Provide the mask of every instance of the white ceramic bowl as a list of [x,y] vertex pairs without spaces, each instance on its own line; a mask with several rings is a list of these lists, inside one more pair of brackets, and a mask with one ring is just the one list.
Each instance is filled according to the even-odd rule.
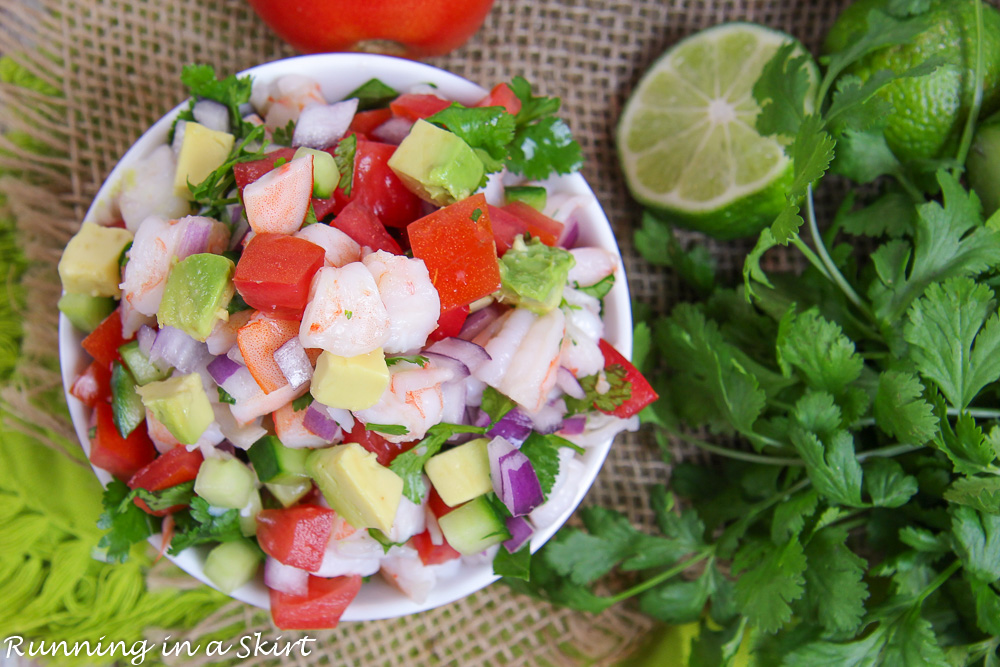
[[[252,68],[240,74],[252,76],[257,81],[269,81],[286,74],[296,73],[310,76],[320,82],[325,97],[331,101],[339,100],[370,78],[377,78],[400,91],[419,83],[434,83],[442,96],[468,104],[477,103],[488,91],[460,77],[424,64],[390,57],[362,54],[322,54],[285,59]],[[364,584],[360,593],[347,609],[341,620],[354,621],[390,618],[423,611],[457,600],[496,581],[490,563],[475,565],[464,563],[453,577],[441,580],[423,604],[417,604],[376,576]],[[186,102],[173,109],[150,128],[123,156],[98,193],[85,218],[86,223],[102,221],[109,217],[116,183],[131,166],[165,142],[173,119],[186,106]],[[60,318],[59,343],[63,380],[72,421],[83,448],[89,453],[88,426],[91,411],[69,394],[68,390],[77,375],[85,369],[89,359],[80,346],[82,337],[62,314]],[[582,195],[588,200],[578,217],[580,224],[579,245],[599,246],[618,254],[618,247],[611,227],[592,191],[582,176],[574,174],[550,179],[562,191]],[[627,357],[631,355],[631,310],[626,280],[621,269],[614,287],[606,298],[604,307],[605,337]],[[561,527],[589,489],[606,457],[611,444],[610,440],[588,450],[583,457],[585,472],[571,507],[552,525],[537,531],[531,541],[531,550],[536,551]],[[180,568],[209,585],[203,569],[208,547],[190,548],[172,559]],[[259,607],[269,608],[269,597],[261,575],[256,580],[233,592],[232,597]],[[104,485],[112,478],[107,472],[95,468],[95,473]],[[158,534],[150,540],[158,548],[160,544]]]

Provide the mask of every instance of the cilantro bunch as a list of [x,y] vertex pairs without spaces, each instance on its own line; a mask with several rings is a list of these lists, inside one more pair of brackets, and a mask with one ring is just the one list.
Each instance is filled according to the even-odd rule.
[[[927,62],[901,74],[878,72],[865,82],[842,74],[854,61],[877,48],[904,42],[926,28],[917,2],[892,2],[896,15],[872,10],[867,32],[846,50],[827,57],[824,79],[810,82],[807,56],[783,47],[765,69],[753,92],[762,108],[757,129],[786,137],[796,176],[786,207],[747,256],[741,285],[724,286],[704,248],[686,252],[668,229],[646,218],[636,246],[650,262],[671,265],[701,297],[636,330],[637,354],[663,371],[654,383],[662,399],[643,414],[673,469],[669,487],[657,486],[649,492],[656,530],[642,531],[617,511],[591,506],[582,511],[583,527],[563,530],[533,558],[529,581],[510,581],[513,587],[576,609],[595,612],[632,597],[642,611],[666,623],[702,623],[692,650],[691,665],[732,664],[740,645],[750,642],[759,665],[997,665],[1000,642],[1000,412],[1000,214],[984,220],[979,198],[962,185],[962,169],[974,122],[967,123],[957,157],[932,164],[903,164],[887,148],[880,128],[885,109],[876,92],[898,77],[921,76],[939,64]],[[860,184],[878,180],[879,193],[860,208],[851,195],[821,233],[811,191],[832,166]],[[807,264],[799,274],[768,273],[761,260],[767,250],[779,244],[797,247]],[[677,440],[711,453],[708,465],[673,461],[671,453]]]

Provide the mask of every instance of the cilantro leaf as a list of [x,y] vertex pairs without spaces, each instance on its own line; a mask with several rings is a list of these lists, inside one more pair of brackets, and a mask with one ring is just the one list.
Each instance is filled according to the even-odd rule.
[[902,165],[891,150],[881,130],[859,130],[848,128],[838,136],[836,158],[832,165],[832,172],[849,178],[859,183],[871,183],[882,175],[899,174],[902,170]]
[[952,463],[956,472],[969,475],[984,471],[997,472],[991,465],[996,456],[996,452],[991,440],[987,438],[972,416],[967,412],[962,412],[958,417],[953,428],[950,422],[943,402],[938,394],[935,403],[935,410],[939,420],[940,427],[932,442],[948,456]]
[[806,100],[814,83],[811,79],[809,64],[812,58],[807,54],[802,52],[801,46],[794,42],[789,42],[782,45],[766,64],[752,90],[753,95],[761,110],[756,120],[756,128],[762,136],[780,135],[794,138],[805,117]]
[[547,498],[553,486],[560,469],[558,449],[566,445],[567,441],[555,435],[545,435],[532,431],[520,448],[521,452],[527,456],[532,465],[539,480],[543,494]]
[[216,101],[226,106],[229,110],[231,126],[238,138],[246,136],[246,128],[239,110],[240,105],[249,102],[252,90],[252,79],[248,76],[238,78],[234,75],[230,75],[219,81],[214,68],[208,65],[189,65],[184,66],[180,77],[181,81],[189,90],[192,95]]
[[122,481],[112,480],[104,490],[102,501],[104,509],[98,520],[97,527],[108,532],[98,541],[98,547],[106,550],[108,560],[116,562],[124,562],[128,559],[132,546],[147,539],[157,531],[153,517],[131,502],[130,489]]
[[960,506],[952,506],[949,510],[955,551],[969,573],[987,582],[993,582],[1000,578],[1000,560],[995,557],[1000,551],[1000,514],[985,514],[970,507]]
[[366,430],[374,431],[388,435],[405,435],[409,433],[409,431],[407,427],[401,425],[389,424],[365,423],[364,426]]
[[790,375],[792,367],[798,370],[810,387],[837,395],[860,376],[864,361],[856,353],[854,343],[845,336],[840,326],[823,318],[816,307],[801,313],[796,313],[790,309],[780,322],[777,341],[778,361],[786,375]]
[[235,398],[230,395],[226,390],[225,390],[221,386],[217,387],[218,397],[219,402],[224,404],[228,404],[232,405],[236,403]]
[[300,397],[293,400],[292,403],[293,411],[297,412],[308,408],[315,400],[311,393],[307,393]]
[[391,366],[402,362],[414,364],[422,367],[422,366],[428,362],[428,358],[420,355],[412,355],[410,356],[394,356],[386,357],[385,360],[387,366]]
[[[289,120],[285,127],[276,127],[272,133],[272,139],[274,143],[286,146],[291,146],[296,124],[294,120]],[[276,164],[275,166],[281,166]]]
[[191,195],[190,199],[200,206],[200,215],[221,219],[226,206],[239,202],[237,197],[226,196],[233,191],[236,185],[233,169],[235,164],[259,159],[265,156],[263,149],[250,150],[250,146],[263,139],[266,128],[262,125],[253,127],[239,144],[235,145],[228,158],[201,182],[197,184],[187,183]]
[[208,503],[200,497],[194,497],[188,511],[175,514],[177,529],[171,541],[169,551],[170,555],[176,555],[188,548],[202,543],[233,541],[243,539],[239,523],[239,510],[230,509],[219,515],[212,514]]
[[813,488],[793,496],[776,506],[771,526],[771,540],[776,543],[784,543],[801,533],[804,527],[806,519],[814,514],[819,502],[819,495]]
[[387,105],[399,95],[398,91],[376,78],[372,78],[345,96],[345,100],[353,98],[358,99],[358,104],[357,111],[359,112],[386,107]]
[[807,567],[804,574],[806,585],[806,602],[815,612],[821,625],[832,634],[857,632],[865,612],[864,602],[868,597],[868,589],[863,580],[867,564],[865,560],[858,556],[847,547],[847,531],[836,527],[830,527],[819,531],[813,535],[805,549]]
[[950,663],[946,660],[930,622],[921,616],[919,606],[914,606],[897,623],[886,644],[882,657],[883,664],[890,665],[937,667],[947,667]]
[[955,480],[943,495],[944,499],[952,503],[969,507],[980,512],[992,514],[1000,514],[1000,478],[995,476],[985,477],[974,477],[964,476]]
[[517,124],[521,126],[526,125],[534,121],[551,115],[559,111],[562,102],[557,98],[534,96],[530,83],[521,76],[515,76],[508,85],[512,91],[521,103],[521,108],[516,117]]
[[977,624],[982,631],[995,636],[1000,634],[1000,598],[989,583],[970,576],[968,580],[975,599],[976,618]]
[[807,564],[803,548],[797,539],[793,538],[783,545],[775,545],[762,540],[748,540],[736,553],[732,566],[733,573],[738,575],[735,592],[737,604],[749,621],[766,633],[774,633],[791,618],[792,612],[790,604],[802,596],[805,589],[804,574]]
[[790,438],[796,449],[807,465],[807,473],[818,491],[833,502],[854,507],[864,506],[861,500],[862,470],[855,456],[854,441],[852,434],[845,430],[839,430],[823,441],[815,434],[796,426],[789,430]]
[[880,660],[880,652],[885,643],[885,632],[878,627],[873,633],[857,641],[840,643],[828,641],[816,641],[804,644],[787,653],[781,667],[825,667],[836,664],[840,667],[876,667],[883,664]]
[[917,493],[918,487],[917,479],[911,475],[907,475],[900,464],[894,460],[882,458],[875,458],[865,464],[864,469],[864,486],[869,495],[874,506],[894,508],[903,506]]
[[439,423],[428,429],[426,436],[412,449],[397,456],[388,467],[402,479],[404,484],[403,492],[406,497],[416,504],[420,504],[427,489],[423,479],[423,468],[427,461],[438,452],[448,439],[459,433],[474,433],[481,434],[485,432],[485,428],[445,423]]
[[334,157],[336,165],[341,176],[338,186],[342,190],[345,197],[350,197],[353,185],[354,166],[357,144],[357,135],[353,133],[339,141],[334,151]]
[[600,300],[604,298],[611,290],[615,283],[615,274],[610,274],[599,281],[589,286],[581,287],[577,284],[572,285],[576,290]]
[[395,546],[402,546],[406,543],[399,543],[391,541],[381,530],[374,528],[369,528],[368,531],[369,536],[376,540],[383,548],[383,554],[387,553]]
[[875,237],[885,235],[895,238],[912,233],[916,225],[917,213],[912,198],[901,192],[889,191],[867,206],[856,211],[845,210],[837,215],[837,222],[845,232],[858,236],[863,235]]
[[932,284],[910,309],[903,336],[913,348],[910,355],[922,376],[935,382],[951,405],[960,409],[965,409],[984,387],[1000,378],[1000,316],[991,290],[986,285],[977,283],[969,278],[953,278],[942,284]]
[[703,244],[692,244],[688,250],[684,250],[669,224],[658,219],[650,211],[644,211],[642,217],[642,225],[635,235],[635,248],[646,261],[653,265],[672,267],[680,277],[701,295],[708,295],[713,291],[716,281],[716,260]]
[[708,568],[695,581],[686,581],[682,579],[672,580],[648,590],[639,597],[639,608],[643,613],[666,623],[679,624],[695,622],[700,618],[710,595],[714,591],[712,569]]
[[123,501],[123,506],[119,509],[124,510],[125,503],[132,503],[133,498],[140,498],[153,511],[162,511],[178,505],[188,505],[194,497],[194,482],[191,481],[156,491],[151,491],[141,488],[137,488],[131,491]]
[[482,395],[481,408],[490,418],[491,422],[491,426],[500,421],[508,412],[516,407],[516,403],[512,400],[491,386],[487,386]]
[[877,423],[882,430],[904,442],[919,444],[925,443],[933,437],[937,431],[938,421],[930,404],[921,398],[923,387],[920,382],[913,374],[901,371],[888,370],[880,374],[874,402],[874,415]]
[[508,84],[521,103],[521,109],[515,117],[514,137],[508,148],[508,166],[510,170],[532,180],[541,180],[553,173],[566,174],[578,170],[582,164],[582,154],[579,144],[573,140],[568,126],[560,119],[553,116],[560,108],[560,101],[556,98],[534,96],[530,85],[524,78],[517,76]]
[[[449,107],[427,118],[426,121],[447,129],[463,140],[473,149],[484,164],[486,174],[502,170],[508,152],[508,145],[514,140],[515,118],[502,107],[489,107],[469,108],[453,102]],[[485,184],[485,177],[480,187]]]
[[530,580],[530,571],[532,558],[531,549],[526,546],[512,554],[504,547],[499,549],[493,561],[493,573],[499,576],[526,580]]
[[600,371],[596,374],[579,378],[580,387],[585,391],[585,396],[579,399],[568,396],[564,397],[569,414],[585,413],[595,409],[607,412],[611,412],[631,398],[631,384],[626,380],[627,370],[619,364],[615,364]]

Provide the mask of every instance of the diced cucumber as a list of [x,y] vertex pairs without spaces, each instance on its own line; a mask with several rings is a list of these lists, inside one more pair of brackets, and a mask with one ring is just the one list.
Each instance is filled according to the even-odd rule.
[[259,547],[249,540],[239,540],[223,543],[217,546],[208,554],[204,566],[204,572],[207,578],[222,592],[228,594],[252,580],[256,574],[263,555]]
[[340,180],[340,174],[333,155],[325,151],[304,147],[296,149],[293,160],[308,154],[313,155],[313,195],[318,198],[327,198],[331,197]]
[[544,187],[536,186],[512,186],[505,189],[505,195],[507,202],[520,201],[540,211],[544,209],[547,202],[547,192]]
[[96,297],[86,294],[65,293],[59,300],[57,307],[70,321],[77,329],[84,333],[90,333],[117,307],[117,301],[111,297]]
[[111,386],[111,400],[113,420],[118,431],[122,438],[127,438],[145,419],[145,408],[141,398],[136,390],[136,382],[127,369],[121,364],[116,361],[112,363]]
[[260,492],[255,488],[251,493],[247,505],[241,508],[238,520],[241,532],[244,537],[256,536],[257,526],[256,519],[258,515],[263,508]]
[[232,458],[228,459],[208,458],[202,464],[195,479],[194,492],[212,506],[229,509],[242,509],[248,504],[252,492],[256,491],[256,481],[252,471],[238,459]]
[[276,436],[267,435],[255,442],[247,452],[249,458],[260,481],[278,484],[297,484],[309,478],[306,466],[306,460],[310,450],[304,449],[295,449],[284,446]]
[[509,539],[510,535],[503,520],[493,508],[486,496],[479,496],[438,519],[442,533],[452,547],[463,555],[470,555],[478,553],[489,547]]
[[307,478],[301,481],[289,484],[269,483],[265,483],[265,486],[280,503],[284,507],[290,507],[296,503],[312,489],[312,480]]
[[119,354],[138,385],[142,386],[148,383],[165,379],[169,374],[169,369],[162,370],[154,365],[140,349],[137,341],[132,341],[119,347]]

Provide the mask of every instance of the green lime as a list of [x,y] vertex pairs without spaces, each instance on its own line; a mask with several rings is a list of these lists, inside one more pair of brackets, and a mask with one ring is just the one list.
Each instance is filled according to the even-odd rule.
[[966,164],[970,184],[982,201],[985,215],[989,217],[1000,209],[1000,113],[979,124]]
[[772,221],[786,203],[785,193],[792,182],[792,165],[778,140],[760,135],[754,126],[759,109],[751,91],[763,68],[781,45],[794,40],[789,35],[754,24],[729,22],[697,33],[674,45],[649,68],[627,102],[618,126],[617,143],[626,182],[635,199],[661,216],[682,225],[726,239],[753,234]]
[[[901,161],[910,162],[948,156],[955,152],[970,107],[975,80],[976,36],[975,0],[933,0],[926,16],[929,27],[906,44],[887,47],[868,54],[845,72],[865,80],[881,69],[901,73],[937,55],[945,64],[927,76],[897,79],[879,93],[892,107],[884,133],[889,146]],[[984,78],[983,115],[988,114],[1000,106],[1000,15],[995,8],[983,3],[982,49]],[[863,32],[871,9],[885,10],[890,0],[858,0],[842,12],[828,34],[823,50],[828,53],[843,50]]]

